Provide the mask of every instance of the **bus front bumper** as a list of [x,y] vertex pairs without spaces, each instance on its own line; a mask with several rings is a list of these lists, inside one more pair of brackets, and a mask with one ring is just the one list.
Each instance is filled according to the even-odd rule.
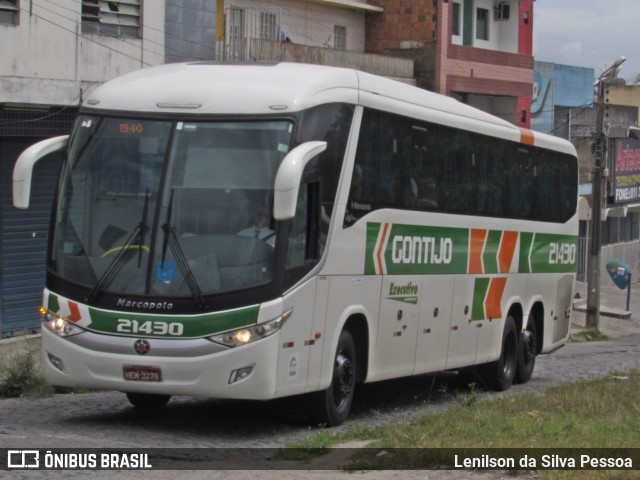
[[42,332],[42,359],[44,375],[47,381],[53,385],[63,387],[99,389],[170,395],[189,395],[221,398],[267,400],[275,397],[279,338],[279,332],[250,344],[233,348],[222,347],[205,339],[177,340],[108,336],[87,332],[74,337],[62,338],[43,327]]

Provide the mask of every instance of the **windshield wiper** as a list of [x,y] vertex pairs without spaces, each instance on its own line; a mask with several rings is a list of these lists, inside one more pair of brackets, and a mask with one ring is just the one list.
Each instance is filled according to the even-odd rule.
[[189,289],[194,299],[200,308],[204,310],[207,306],[201,289],[188,263],[188,261],[178,241],[176,234],[176,226],[170,223],[174,196],[174,189],[172,189],[169,204],[167,208],[166,222],[161,226],[164,233],[160,268],[164,270],[164,265],[167,251],[167,247],[169,247],[179,269],[182,274]]
[[147,222],[149,195],[150,195],[148,187],[145,192],[145,200],[143,210],[143,216],[142,221],[139,225],[140,228],[138,241],[138,268],[141,267],[143,247],[145,240],[146,234],[149,229]]
[[98,294],[108,288],[109,286],[117,276],[122,267],[131,257],[126,257],[133,245],[137,245],[138,251],[138,268],[141,268],[142,254],[146,233],[149,229],[147,222],[149,195],[148,188],[145,193],[145,199],[141,221],[136,226],[127,240],[120,248],[116,256],[103,273],[86,299],[87,303],[93,302],[96,298]]

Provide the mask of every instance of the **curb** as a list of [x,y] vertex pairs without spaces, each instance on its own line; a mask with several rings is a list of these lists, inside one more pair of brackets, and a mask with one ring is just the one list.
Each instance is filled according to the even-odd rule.
[[[630,319],[633,312],[626,310],[622,310],[609,307],[601,305],[599,311],[600,309],[600,315],[614,318],[625,319]],[[579,300],[573,302],[573,310],[579,312],[586,313],[587,311],[586,300]]]

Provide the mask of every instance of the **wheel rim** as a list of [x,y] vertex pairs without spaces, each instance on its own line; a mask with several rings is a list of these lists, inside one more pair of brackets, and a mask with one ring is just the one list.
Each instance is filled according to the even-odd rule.
[[353,389],[353,365],[350,358],[342,352],[336,356],[334,371],[333,396],[335,405],[339,410],[343,407],[350,397]]
[[515,375],[515,371],[517,367],[517,342],[514,341],[512,332],[505,338],[505,343],[503,346],[503,371],[506,378],[510,378]]
[[535,356],[536,347],[536,343],[535,332],[528,330],[526,330],[523,335],[523,340],[522,345],[524,350],[523,353],[523,358],[525,365],[531,362]]

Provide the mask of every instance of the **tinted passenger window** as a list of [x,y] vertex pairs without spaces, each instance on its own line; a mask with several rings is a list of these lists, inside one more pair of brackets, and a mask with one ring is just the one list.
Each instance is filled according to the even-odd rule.
[[373,110],[365,110],[361,126],[349,198],[343,225],[349,227],[370,212],[383,208],[396,208],[468,215],[476,215],[558,222],[565,222],[575,213],[577,198],[577,162],[575,157],[478,134]]

